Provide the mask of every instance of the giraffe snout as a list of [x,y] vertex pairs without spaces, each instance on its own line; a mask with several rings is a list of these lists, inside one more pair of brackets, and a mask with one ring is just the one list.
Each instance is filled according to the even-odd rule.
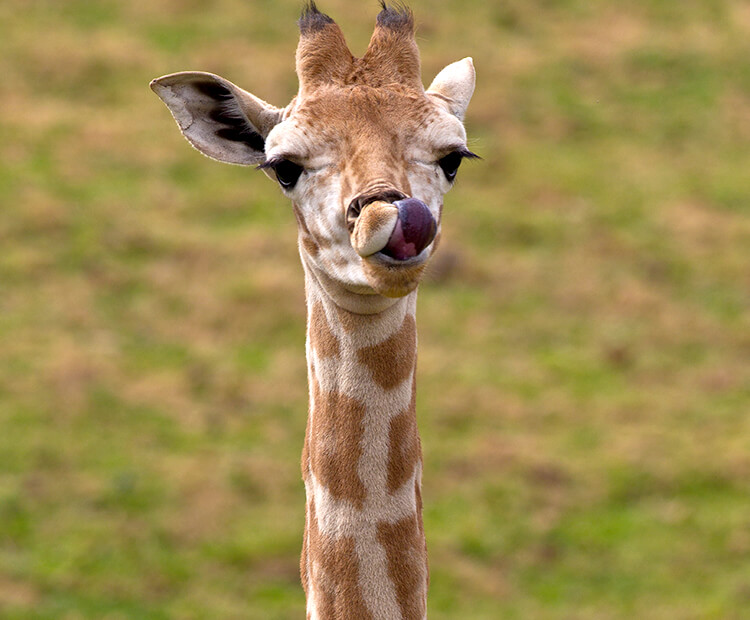
[[398,261],[404,261],[417,256],[434,240],[437,230],[437,224],[426,204],[416,198],[404,198],[391,203],[381,200],[368,203],[365,209],[359,212],[354,220],[351,235],[352,245],[360,256],[367,257],[379,252]]

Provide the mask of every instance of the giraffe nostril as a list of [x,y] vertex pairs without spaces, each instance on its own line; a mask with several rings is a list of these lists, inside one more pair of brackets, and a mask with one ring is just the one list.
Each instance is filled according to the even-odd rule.
[[360,214],[362,210],[362,206],[359,199],[354,199],[350,204],[347,210],[346,217],[347,226],[350,233],[353,231],[356,221]]
[[383,202],[393,204],[397,201],[408,198],[403,192],[389,187],[384,188],[380,187],[362,193],[352,200],[347,209],[346,214],[346,221],[349,232],[353,231],[356,222],[363,210],[370,204],[376,202]]

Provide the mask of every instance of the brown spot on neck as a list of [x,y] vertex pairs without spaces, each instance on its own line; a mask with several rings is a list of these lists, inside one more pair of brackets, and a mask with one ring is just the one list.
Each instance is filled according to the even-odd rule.
[[322,303],[318,301],[314,303],[310,309],[308,320],[308,334],[311,346],[320,358],[336,356],[340,355],[340,346],[338,338],[333,332],[329,323]]
[[355,314],[341,307],[337,304],[333,304],[337,314],[339,321],[345,332],[350,333],[355,332],[358,326],[358,322],[362,320],[362,318]]
[[397,597],[402,613],[403,620],[421,620],[425,617],[427,573],[427,560],[424,539],[421,533],[418,515],[416,514],[393,523],[382,522],[378,524],[377,536],[386,551],[390,576],[395,586]]
[[362,453],[361,441],[364,431],[365,404],[345,395],[334,392],[323,392],[316,380],[313,384],[314,398],[314,408],[312,413],[307,451],[312,472],[323,486],[329,491],[334,498],[351,501],[358,509],[362,508],[367,492],[363,483],[359,476],[357,467]]
[[311,578],[308,586],[314,588],[313,596],[318,610],[318,617],[322,619],[334,619],[355,618],[359,620],[368,620],[372,617],[364,601],[359,584],[359,561],[356,551],[354,538],[350,537],[335,538],[320,533],[315,511],[314,502],[310,502],[308,518],[305,536],[307,543],[307,559],[310,566],[312,575],[302,574]]
[[358,360],[369,369],[373,380],[384,389],[393,389],[409,378],[415,366],[416,358],[416,324],[413,315],[407,314],[399,330],[377,345],[362,348],[358,352]]
[[387,480],[389,493],[394,493],[412,476],[421,457],[421,449],[417,426],[415,403],[416,388],[416,381],[413,381],[411,402],[405,410],[391,419],[389,430],[389,450]]

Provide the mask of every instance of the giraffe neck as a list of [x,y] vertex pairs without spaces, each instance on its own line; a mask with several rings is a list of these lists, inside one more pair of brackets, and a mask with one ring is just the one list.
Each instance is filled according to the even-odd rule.
[[415,408],[416,328],[415,324],[416,292],[397,300],[383,310],[371,315],[356,314],[343,308],[335,302],[306,265],[306,288],[308,311],[307,349],[310,408],[301,466],[307,495],[305,532],[301,562],[302,581],[306,591],[308,618],[326,620],[336,618],[421,620],[425,615],[428,575],[421,502],[421,479],[422,463]]

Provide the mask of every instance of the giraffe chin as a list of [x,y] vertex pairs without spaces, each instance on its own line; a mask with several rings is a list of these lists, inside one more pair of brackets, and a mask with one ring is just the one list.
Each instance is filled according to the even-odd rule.
[[363,264],[364,273],[369,284],[376,293],[389,298],[397,298],[405,296],[417,288],[426,267],[430,252],[424,251],[418,256],[405,261],[397,261],[380,252],[364,259]]

